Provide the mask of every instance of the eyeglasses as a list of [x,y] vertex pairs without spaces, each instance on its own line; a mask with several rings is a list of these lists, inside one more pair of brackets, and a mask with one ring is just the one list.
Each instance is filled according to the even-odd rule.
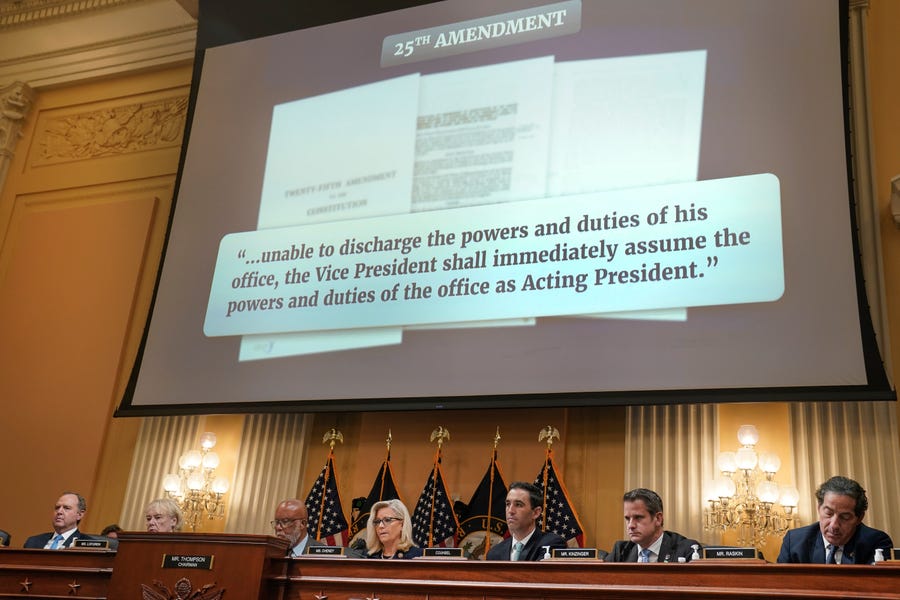
[[381,525],[381,524],[388,525],[395,521],[402,521],[403,519],[399,517],[387,517],[380,519],[376,519],[372,521],[373,526],[377,527]]
[[149,514],[145,516],[145,517],[148,522],[153,521],[160,521],[168,518],[172,518],[174,515],[167,515],[157,514],[153,515]]
[[306,519],[296,518],[291,518],[287,519],[278,519],[270,521],[270,524],[273,529],[280,527],[283,529],[286,528],[296,521],[306,522]]

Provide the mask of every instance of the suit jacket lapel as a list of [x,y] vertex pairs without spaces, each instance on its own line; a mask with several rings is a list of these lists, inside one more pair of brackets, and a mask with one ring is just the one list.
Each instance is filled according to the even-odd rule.
[[626,545],[627,550],[625,552],[625,562],[638,562],[638,553],[637,544],[629,541]]
[[658,556],[658,562],[676,562],[674,555],[674,546],[672,536],[670,536],[668,532],[664,532],[663,537]]
[[520,560],[527,560],[531,561],[541,557],[544,550],[540,546],[541,531],[536,529],[535,530],[523,550]]
[[77,528],[65,541],[62,546],[67,548],[73,546],[74,540],[80,536],[80,532]]
[[824,564],[826,557],[825,545],[820,531],[817,526],[811,540],[810,557],[810,561],[815,564]]

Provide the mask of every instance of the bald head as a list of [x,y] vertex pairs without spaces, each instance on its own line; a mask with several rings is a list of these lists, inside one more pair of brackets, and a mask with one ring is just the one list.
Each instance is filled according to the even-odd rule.
[[292,548],[307,535],[307,525],[308,513],[304,502],[298,499],[288,499],[279,503],[275,511],[273,526],[276,537],[288,540]]

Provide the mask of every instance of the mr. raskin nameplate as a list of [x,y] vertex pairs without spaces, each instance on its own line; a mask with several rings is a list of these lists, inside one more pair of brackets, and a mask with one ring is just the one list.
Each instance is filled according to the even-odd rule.
[[214,560],[214,555],[171,555],[165,554],[163,558],[162,568],[185,568],[207,570],[211,570]]
[[463,548],[426,547],[423,551],[425,557],[454,558],[463,558]]
[[109,549],[109,540],[89,539],[78,538],[73,541],[73,547],[83,549]]
[[562,559],[592,559],[596,560],[598,553],[596,548],[559,548],[552,550],[552,557]]
[[343,556],[344,554],[345,548],[341,546],[308,546],[305,554],[315,556]]
[[704,557],[707,559],[758,559],[758,554],[756,549],[752,547],[743,547],[739,548],[733,547],[704,547]]

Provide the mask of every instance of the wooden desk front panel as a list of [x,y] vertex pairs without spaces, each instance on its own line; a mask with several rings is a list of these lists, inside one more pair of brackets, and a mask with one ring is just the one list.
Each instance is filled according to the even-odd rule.
[[113,570],[115,556],[114,552],[69,549],[63,550],[19,549],[2,548],[0,552],[0,598],[60,598],[73,597],[91,600],[106,599],[108,586]]
[[437,560],[385,561],[302,558],[287,561],[287,576],[275,582],[284,588],[284,598],[304,600],[409,600],[413,599],[450,600],[592,599],[631,600],[635,598],[673,599],[818,599],[832,597],[865,600],[900,600],[900,565],[891,564],[875,566],[769,565],[762,563],[699,561],[693,564],[620,564],[592,562],[493,563]]

